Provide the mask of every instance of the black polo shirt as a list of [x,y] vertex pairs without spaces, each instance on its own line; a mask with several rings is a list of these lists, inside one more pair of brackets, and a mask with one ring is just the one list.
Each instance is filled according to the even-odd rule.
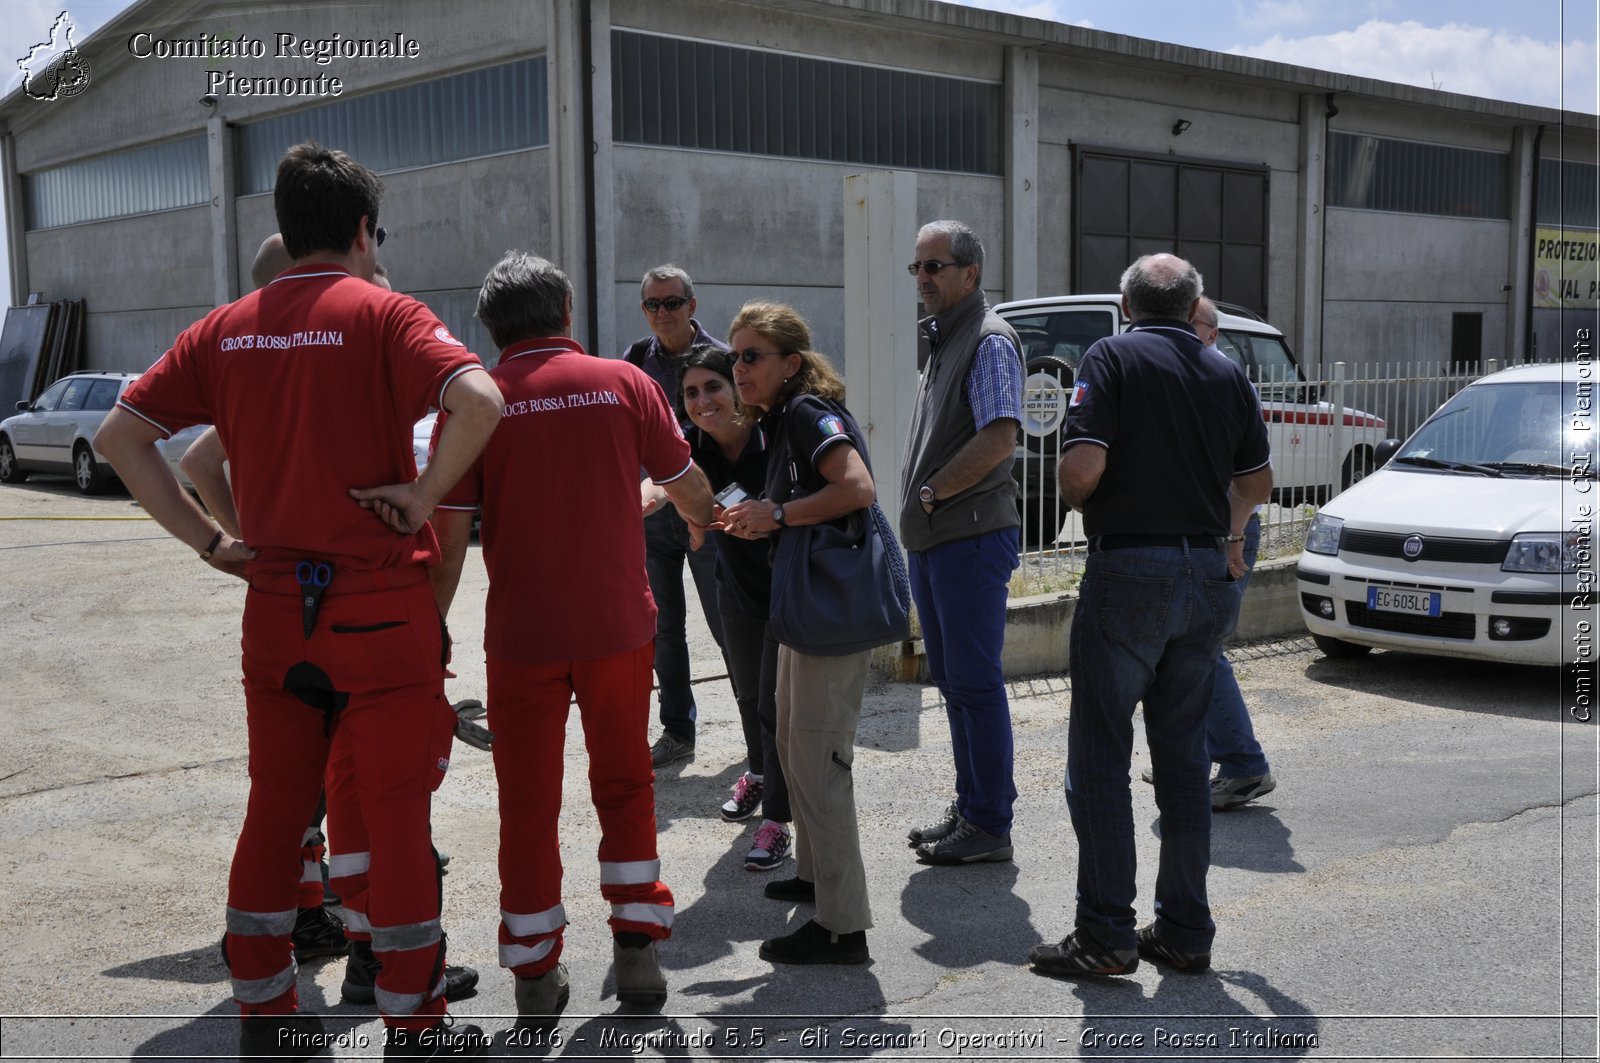
[[[736,614],[739,618],[766,621],[770,610],[771,570],[768,541],[748,540],[713,530],[712,535],[717,549],[716,576],[719,587],[737,606]],[[715,439],[697,428],[691,428],[688,438],[694,460],[706,474],[714,492],[719,492],[731,483],[738,483],[750,498],[761,498],[765,490],[768,450],[766,432],[757,424],[737,460],[729,461]]]
[[[853,419],[843,407],[809,394],[802,394],[792,397],[783,408],[773,411],[763,418],[761,425],[767,432],[774,457],[769,465],[765,497],[782,504],[817,492],[829,483],[816,468],[824,453],[835,445],[856,446]],[[862,459],[870,463],[866,454]]]
[[1269,441],[1256,395],[1242,368],[1207,353],[1189,325],[1176,320],[1146,319],[1123,334],[1098,340],[1080,362],[1064,428],[1063,445],[1098,445],[1107,449],[1105,470],[1096,489],[1083,506],[1085,530],[1090,537],[1107,534],[1224,536],[1229,533],[1228,487],[1234,477],[1259,470],[1270,463]]

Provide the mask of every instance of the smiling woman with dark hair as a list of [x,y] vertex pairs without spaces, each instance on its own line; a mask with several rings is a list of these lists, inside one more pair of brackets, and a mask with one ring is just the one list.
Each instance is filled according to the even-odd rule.
[[[729,534],[718,521],[711,526],[716,543],[716,585],[725,651],[741,719],[749,768],[735,784],[732,796],[719,808],[722,819],[732,822],[745,820],[760,810],[762,816],[744,864],[749,871],[770,871],[784,863],[792,844],[788,790],[777,750],[776,686],[778,646],[768,627],[772,574],[767,540],[742,538]],[[736,396],[732,354],[707,344],[692,346],[680,366],[678,404],[693,426],[687,434],[694,458],[719,496],[718,514],[743,498],[757,498],[764,492],[768,462],[768,438]]]

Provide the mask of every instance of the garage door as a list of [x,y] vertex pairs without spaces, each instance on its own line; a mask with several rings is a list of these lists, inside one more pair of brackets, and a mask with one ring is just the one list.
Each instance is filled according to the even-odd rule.
[[1121,274],[1134,259],[1146,253],[1172,250],[1192,262],[1203,274],[1207,294],[1218,300],[1242,305],[1269,316],[1266,298],[1267,170],[1195,160],[1111,152],[1076,147],[1074,293],[1116,292]]

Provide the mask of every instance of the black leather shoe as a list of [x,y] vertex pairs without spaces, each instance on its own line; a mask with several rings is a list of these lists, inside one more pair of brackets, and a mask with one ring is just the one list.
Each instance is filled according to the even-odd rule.
[[487,1058],[492,1039],[476,1025],[466,1025],[456,1028],[452,1017],[446,1015],[437,1025],[419,1032],[390,1027],[385,1030],[384,1059]]
[[239,1052],[240,1058],[265,1057],[293,1060],[304,1060],[323,1053],[327,1046],[327,1037],[320,1019],[315,1014],[296,1013],[284,1015],[251,1015],[243,1018]]
[[862,964],[870,958],[864,930],[835,935],[813,918],[791,934],[764,942],[760,947],[759,956],[773,963],[792,964]]
[[[352,941],[344,980],[341,987],[341,999],[343,1003],[369,1005],[375,1004],[375,982],[382,965],[371,949],[370,942]],[[478,970],[466,966],[446,965],[444,972],[446,985],[445,1000],[453,1002],[475,995],[479,977]]]
[[763,896],[770,899],[793,903],[815,903],[815,883],[798,877],[788,879],[776,880],[766,883]]

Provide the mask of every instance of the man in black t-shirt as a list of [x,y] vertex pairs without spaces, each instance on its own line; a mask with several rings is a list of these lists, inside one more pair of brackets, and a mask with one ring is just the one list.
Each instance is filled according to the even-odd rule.
[[[1097,341],[1080,364],[1067,416],[1058,475],[1062,497],[1083,512],[1090,551],[1069,640],[1073,698],[1069,722],[1066,797],[1079,848],[1075,930],[1058,944],[1035,946],[1029,958],[1040,971],[1070,976],[1127,974],[1144,958],[1190,973],[1208,968],[1214,929],[1206,894],[1211,806],[1205,725],[1219,645],[1236,621],[1240,599],[1227,584],[1245,575],[1244,527],[1254,507],[1267,499],[1272,484],[1267,435],[1251,385],[1240,368],[1205,351],[1189,322],[1202,290],[1201,277],[1191,264],[1168,253],[1139,258],[1122,276],[1123,309],[1133,323],[1129,332]],[[1135,930],[1135,848],[1130,781],[1134,707],[1142,701],[1161,820],[1154,922]]]

